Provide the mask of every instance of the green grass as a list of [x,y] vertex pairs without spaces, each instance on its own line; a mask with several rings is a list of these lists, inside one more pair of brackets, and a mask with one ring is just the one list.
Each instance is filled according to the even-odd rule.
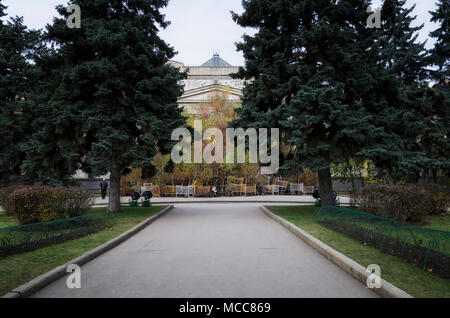
[[[148,218],[164,209],[167,206],[155,206],[148,208],[122,208],[121,213],[113,214],[112,226],[102,231],[86,237],[43,248],[30,252],[10,256],[0,260],[0,296],[15,288],[41,275],[82,255],[88,251],[101,245],[118,236]],[[94,208],[89,213],[106,213],[106,208]]]
[[2,228],[14,226],[18,225],[17,221],[12,217],[4,215],[4,213],[2,212],[0,212],[0,228]]
[[425,227],[425,228],[436,229],[436,230],[449,231],[450,233],[450,213],[446,214],[448,215],[442,216],[427,217],[426,222],[430,224],[426,226]]
[[[320,225],[313,220],[313,213],[317,207],[311,206],[286,206],[280,207],[266,207],[273,212],[300,227],[307,232],[328,245],[352,259],[364,267],[366,267],[371,264],[376,264],[380,265],[382,273],[382,278],[390,282],[415,297],[425,298],[432,297],[441,297],[450,298],[450,281],[438,277],[426,272],[419,268],[404,262],[398,257],[382,253],[378,249],[367,246],[340,233],[331,230]],[[450,222],[449,217],[445,216],[443,217],[433,217],[428,220],[431,224],[429,227],[436,228],[443,230],[450,230],[449,226]]]

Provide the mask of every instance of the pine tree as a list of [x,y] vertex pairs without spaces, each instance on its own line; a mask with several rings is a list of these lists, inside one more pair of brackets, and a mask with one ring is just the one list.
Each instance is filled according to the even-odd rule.
[[[24,109],[25,104],[24,99],[30,88],[31,82],[32,66],[29,62],[30,55],[38,41],[39,37],[39,32],[33,31],[29,31],[23,23],[23,19],[19,17],[15,17],[4,22],[0,19],[0,177],[3,184],[8,184],[11,175],[20,175],[21,170],[20,168],[24,155],[20,148],[22,143],[27,140],[30,133],[29,124],[30,119],[27,112]],[[5,11],[6,7],[2,5],[0,0],[0,18],[6,15]]]
[[367,27],[369,1],[295,0],[248,0],[243,2],[245,12],[240,15],[234,14],[234,19],[240,26],[257,28],[258,32],[253,36],[245,36],[243,42],[238,44],[238,49],[244,53],[246,68],[240,70],[238,77],[255,80],[244,88],[243,108],[239,112],[240,120],[233,125],[260,127],[279,127],[283,129],[284,141],[293,146],[292,160],[303,166],[318,172],[323,204],[334,205],[330,167],[332,163],[340,164],[351,158],[362,160],[371,159],[381,167],[390,166],[397,160],[401,138],[387,127],[395,124],[398,112],[391,102],[398,94],[399,82],[379,61],[380,54],[377,31]]
[[48,25],[46,34],[48,42],[54,48],[39,57],[37,64],[41,71],[40,94],[36,95],[36,108],[42,113],[47,112],[33,124],[41,126],[28,144],[28,169],[43,167],[44,162],[49,163],[42,174],[54,171],[69,171],[78,168],[95,175],[101,175],[110,172],[110,191],[109,212],[118,212],[120,208],[120,177],[130,171],[128,167],[142,167],[144,172],[151,170],[151,161],[158,151],[165,153],[170,151],[172,130],[183,125],[185,120],[176,102],[182,91],[179,81],[185,75],[166,63],[174,54],[174,50],[158,36],[158,27],[165,28],[168,24],[159,10],[168,4],[168,0],[74,0],[69,3],[81,6],[81,29],[71,29],[66,26],[66,8],[62,6],[56,7],[62,18],[55,18],[52,25]]

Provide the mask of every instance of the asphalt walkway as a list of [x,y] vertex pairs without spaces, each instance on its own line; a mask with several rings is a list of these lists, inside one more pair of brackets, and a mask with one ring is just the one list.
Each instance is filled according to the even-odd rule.
[[293,234],[263,214],[259,209],[257,204],[181,204],[127,241],[83,266],[81,274],[81,289],[67,289],[66,278],[62,278],[49,285],[34,295],[34,297],[107,297],[204,298],[217,297],[221,298],[336,297],[376,297],[378,296],[303,242]]

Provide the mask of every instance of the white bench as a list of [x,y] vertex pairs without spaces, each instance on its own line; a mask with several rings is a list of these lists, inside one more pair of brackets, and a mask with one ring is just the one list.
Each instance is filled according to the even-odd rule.
[[315,187],[313,186],[305,186],[304,189],[304,194],[313,194],[314,192]]
[[192,186],[176,186],[176,196],[179,197],[177,196],[189,197],[194,195],[194,187]]
[[304,184],[302,183],[300,184],[291,184],[290,186],[290,190],[291,194],[295,195],[295,194],[299,195],[304,193]]

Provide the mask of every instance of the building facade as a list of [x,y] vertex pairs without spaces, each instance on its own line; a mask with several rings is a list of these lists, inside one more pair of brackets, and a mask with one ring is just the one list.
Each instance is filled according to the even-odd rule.
[[168,62],[182,71],[187,71],[188,76],[187,79],[182,81],[184,86],[184,93],[178,100],[179,105],[184,108],[187,113],[195,114],[197,108],[210,101],[211,95],[219,93],[224,94],[230,104],[241,103],[242,92],[245,82],[244,80],[236,79],[231,78],[231,73],[236,73],[239,69],[239,67],[231,65],[221,58],[216,52],[211,59],[199,66],[185,66],[182,62],[172,61]]

